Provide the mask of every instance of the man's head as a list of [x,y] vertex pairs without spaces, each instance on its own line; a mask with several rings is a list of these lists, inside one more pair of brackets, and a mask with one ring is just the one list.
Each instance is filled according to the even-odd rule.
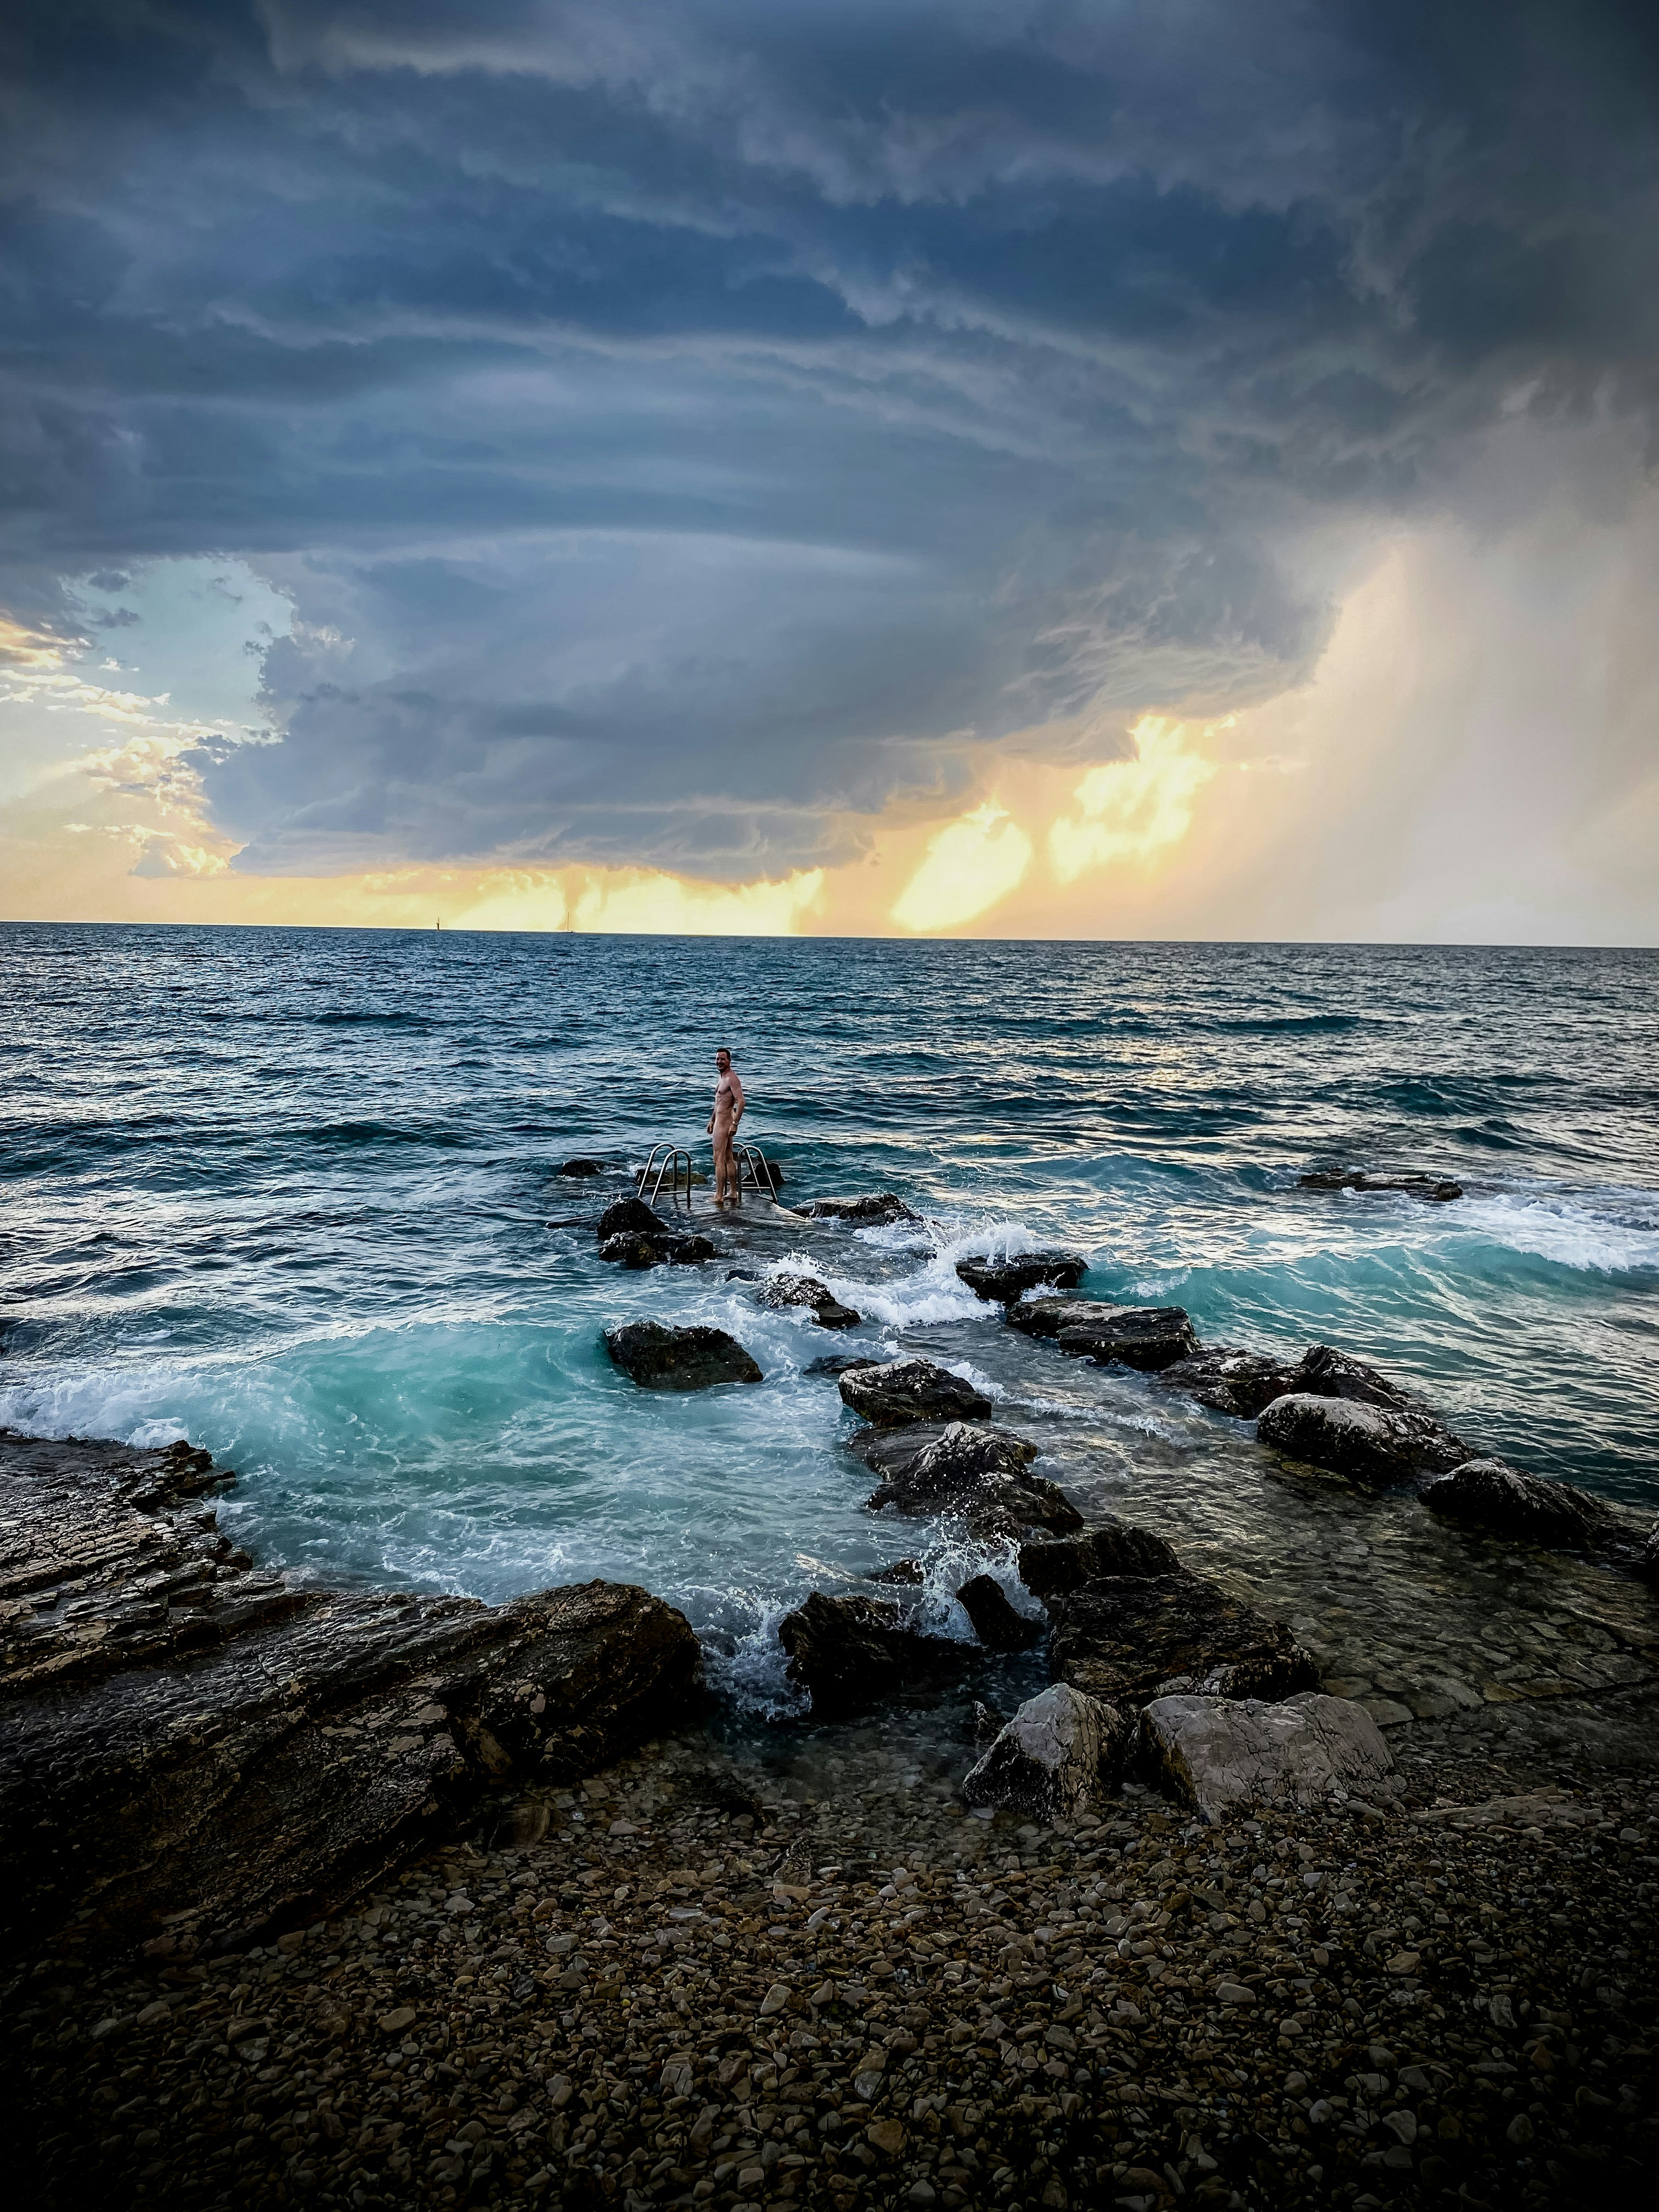
[[732,1063],[732,1055],[727,1048],[719,1048],[715,1055],[717,1068],[722,1073],[728,1072]]

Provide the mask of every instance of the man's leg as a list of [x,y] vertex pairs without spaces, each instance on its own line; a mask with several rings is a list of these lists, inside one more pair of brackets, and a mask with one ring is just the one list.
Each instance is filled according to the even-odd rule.
[[726,1195],[731,1168],[731,1140],[730,1133],[717,1127],[714,1136],[714,1148],[715,1175],[715,1203],[724,1203]]

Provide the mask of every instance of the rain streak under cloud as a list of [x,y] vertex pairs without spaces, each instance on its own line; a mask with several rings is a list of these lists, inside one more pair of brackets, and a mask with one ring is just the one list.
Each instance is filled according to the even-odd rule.
[[[121,847],[123,867],[254,900],[295,878],[406,888],[421,910],[462,872],[474,919],[620,927],[1083,926],[1296,933],[1341,910],[1316,884],[1276,908],[1260,886],[1272,824],[1315,805],[1363,811],[1394,866],[1365,890],[1377,927],[1652,930],[1656,686],[1650,651],[1624,612],[1652,542],[1651,427],[1659,345],[1658,44],[1645,11],[1612,6],[906,4],[773,7],[520,0],[166,0],[26,5],[9,21],[3,208],[6,696],[40,773],[74,773],[87,800],[11,813],[10,838],[55,856]],[[1511,826],[1543,903],[1508,914],[1498,875],[1449,906],[1419,823],[1378,800],[1389,777],[1455,797],[1460,759],[1493,805],[1540,805]],[[1513,644],[1606,647],[1595,684],[1498,696]],[[1228,876],[1223,817],[1256,837],[1251,883]]]

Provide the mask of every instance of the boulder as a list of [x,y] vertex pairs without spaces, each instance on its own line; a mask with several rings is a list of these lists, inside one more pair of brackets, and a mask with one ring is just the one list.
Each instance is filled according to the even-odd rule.
[[640,1589],[595,1582],[489,1608],[471,1600],[326,1590],[260,1571],[219,1532],[204,1492],[234,1478],[203,1472],[207,1455],[0,1437],[0,1505],[9,1532],[0,1590],[11,1617],[0,1669],[0,1915],[9,1937],[40,1938],[78,1914],[77,1942],[131,1948],[149,1936],[178,1956],[230,1948],[318,1920],[465,1820],[493,1783],[568,1782],[592,1772],[683,1711],[696,1686],[700,1649],[684,1617]]
[[1277,1398],[1262,1412],[1257,1425],[1257,1440],[1288,1458],[1345,1476],[1373,1487],[1409,1481],[1425,1473],[1442,1473],[1449,1433],[1431,1419],[1363,1402],[1300,1392]]
[[1058,1604],[1050,1649],[1050,1674],[1098,1698],[1140,1705],[1163,1694],[1183,1692],[1227,1698],[1281,1698],[1319,1686],[1315,1662],[1285,1626],[1199,1577],[1183,1571],[1156,1577],[1106,1577],[1086,1584]]
[[883,1363],[866,1356],[853,1354],[831,1354],[815,1358],[805,1365],[801,1371],[805,1375],[838,1377],[856,1369],[878,1365]]
[[760,1294],[763,1304],[779,1311],[796,1307],[810,1308],[818,1325],[836,1330],[858,1325],[861,1316],[856,1310],[840,1303],[826,1284],[817,1279],[793,1273],[780,1273],[768,1276]]
[[899,1222],[915,1222],[921,1218],[892,1193],[881,1193],[854,1197],[828,1197],[809,1201],[795,1210],[805,1218],[846,1222],[860,1226],[887,1225]]
[[1328,1346],[1316,1345],[1305,1351],[1292,1372],[1291,1390],[1373,1405],[1410,1417],[1419,1425],[1422,1451],[1447,1470],[1470,1456],[1468,1447],[1444,1426],[1425,1401],[1372,1367]]
[[814,1591],[802,1606],[779,1622],[778,1638],[789,1656],[788,1679],[810,1694],[814,1717],[830,1718],[858,1712],[959,1662],[950,1645],[916,1634],[895,1603],[857,1595],[831,1598]]
[[586,1158],[576,1158],[562,1163],[556,1171],[561,1177],[586,1178],[600,1175],[605,1171],[603,1163]]
[[1427,1487],[1422,1500],[1431,1511],[1467,1527],[1552,1549],[1575,1550],[1592,1545],[1613,1529],[1614,1517],[1600,1500],[1567,1484],[1532,1476],[1495,1459],[1471,1460]]
[[958,1262],[956,1271],[960,1279],[984,1301],[1008,1304],[1022,1297],[1025,1293],[1043,1285],[1071,1289],[1088,1269],[1085,1257],[1059,1250],[1046,1250],[995,1261],[986,1259],[967,1259]]
[[1052,1339],[1069,1355],[1152,1371],[1160,1370],[1198,1351],[1199,1342],[1188,1316],[1181,1308],[1128,1308],[1094,1300],[1054,1297],[1024,1301],[1007,1307],[1006,1319],[1025,1334]]
[[1262,1805],[1306,1809],[1359,1796],[1367,1799],[1394,1795],[1392,1756],[1375,1722],[1358,1702],[1316,1693],[1303,1693],[1281,1703],[1186,1694],[1157,1698],[1141,1713],[1142,1763],[1170,1796],[1216,1826],[1235,1807]]
[[762,1370],[749,1353],[728,1333],[709,1326],[671,1327],[650,1321],[636,1321],[605,1331],[604,1341],[611,1359],[642,1389],[692,1391],[728,1382],[759,1383],[763,1378]]
[[1000,1731],[962,1784],[963,1801],[1044,1820],[1072,1817],[1112,1788],[1136,1730],[1132,1717],[1064,1683],[1056,1683],[1022,1705]]
[[1204,1406],[1236,1418],[1255,1419],[1273,1399],[1300,1388],[1296,1364],[1238,1347],[1207,1346],[1164,1369],[1158,1377],[1159,1387],[1183,1392]]
[[867,1578],[874,1583],[896,1587],[921,1587],[925,1582],[924,1572],[917,1561],[905,1558],[872,1572]]
[[594,1227],[601,1242],[622,1234],[636,1234],[655,1238],[674,1234],[656,1212],[636,1195],[619,1197],[604,1210]]
[[1462,1197],[1462,1186],[1453,1180],[1412,1171],[1379,1175],[1354,1170],[1317,1170],[1300,1176],[1300,1188],[1330,1191],[1347,1189],[1361,1192],[1407,1194],[1432,1203],[1443,1203]]
[[845,1448],[873,1471],[891,1481],[908,1483],[923,1455],[951,1437],[951,1454],[959,1467],[973,1466],[975,1471],[1017,1476],[1037,1457],[1037,1446],[1024,1437],[990,1423],[919,1422],[885,1430],[866,1425],[845,1439]]
[[992,1401],[969,1382],[927,1358],[911,1358],[848,1370],[838,1379],[842,1398],[856,1415],[880,1428],[926,1420],[951,1422],[981,1419],[993,1413]]
[[921,1448],[906,1455],[891,1454],[882,1486],[866,1502],[867,1509],[922,1516],[949,1511],[966,1516],[971,1533],[982,1538],[1012,1536],[1036,1526],[1063,1533],[1082,1526],[1082,1515],[1058,1487],[1029,1471],[1035,1448],[1000,1430],[954,1423],[937,1429]]
[[633,1232],[623,1232],[606,1238],[598,1248],[600,1260],[633,1270],[643,1270],[665,1264],[682,1265],[699,1264],[714,1257],[717,1249],[710,1239],[701,1236],[678,1237],[665,1232],[649,1237]]
[[1152,1532],[1115,1519],[1060,1539],[1031,1542],[1021,1546],[1018,1561],[1018,1577],[1027,1589],[1046,1602],[1060,1599],[1087,1583],[1104,1577],[1167,1574],[1181,1571],[1178,1555],[1166,1540]]
[[973,1577],[956,1591],[956,1596],[965,1610],[980,1644],[990,1650],[1012,1653],[1028,1649],[1041,1639],[1043,1625],[1018,1613],[994,1577],[982,1573]]

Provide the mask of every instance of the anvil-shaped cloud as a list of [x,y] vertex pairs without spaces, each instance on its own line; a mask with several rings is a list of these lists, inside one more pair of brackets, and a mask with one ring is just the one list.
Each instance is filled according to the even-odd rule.
[[[1591,0],[21,0],[4,36],[4,604],[34,634],[82,623],[76,578],[159,557],[237,556],[289,599],[296,618],[265,655],[266,714],[281,742],[209,747],[193,763],[206,811],[247,872],[313,873],[460,858],[653,866],[735,880],[844,861],[884,807],[970,815],[999,754],[1090,765],[1124,756],[1142,710],[1216,714],[1258,703],[1304,676],[1379,530],[1457,512],[1490,432],[1596,416],[1646,422],[1659,384],[1659,41],[1650,11]],[[1108,833],[1085,804],[1066,850],[1079,867]]]

